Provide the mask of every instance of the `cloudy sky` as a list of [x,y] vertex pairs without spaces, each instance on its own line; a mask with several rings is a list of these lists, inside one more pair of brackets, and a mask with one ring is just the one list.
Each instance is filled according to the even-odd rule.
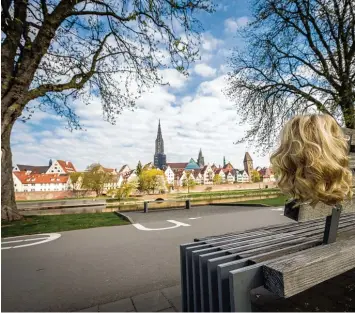
[[134,111],[125,111],[117,117],[116,126],[103,121],[101,104],[98,99],[94,100],[87,106],[79,102],[75,108],[84,129],[71,132],[65,128],[66,121],[50,112],[37,111],[29,122],[17,122],[13,130],[12,143],[14,163],[39,165],[46,164],[50,158],[68,160],[72,161],[80,171],[93,162],[98,162],[107,167],[119,168],[124,164],[135,167],[139,159],[144,164],[153,160],[158,121],[160,119],[168,162],[187,162],[192,156],[196,160],[200,147],[207,163],[222,164],[224,155],[235,167],[242,167],[244,153],[249,150],[254,160],[254,165],[269,166],[269,156],[261,156],[254,151],[255,147],[244,144],[234,145],[235,141],[242,137],[248,126],[238,124],[238,113],[233,104],[225,98],[222,91],[226,84],[226,75],[228,71],[227,58],[233,46],[243,46],[241,40],[235,37],[235,31],[250,20],[249,9],[245,0],[231,1],[218,1],[218,9],[214,14],[203,16],[201,20],[204,28],[201,46],[201,60],[191,66],[188,77],[183,76],[174,70],[167,69],[161,73],[169,86],[157,86],[145,94],[138,100]]

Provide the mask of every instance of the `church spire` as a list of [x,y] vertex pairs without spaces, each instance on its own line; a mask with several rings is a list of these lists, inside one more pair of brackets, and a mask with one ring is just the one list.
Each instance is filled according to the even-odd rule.
[[200,167],[204,167],[205,163],[204,165],[204,158],[202,154],[202,150],[201,147],[198,155],[198,157],[197,162]]
[[163,169],[166,165],[166,157],[164,153],[164,143],[161,128],[160,118],[159,120],[158,127],[157,137],[155,141],[155,149],[154,162],[154,166],[160,169]]

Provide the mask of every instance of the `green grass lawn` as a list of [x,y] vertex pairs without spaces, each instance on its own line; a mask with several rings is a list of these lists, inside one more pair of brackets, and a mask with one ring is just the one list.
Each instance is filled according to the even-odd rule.
[[218,196],[233,195],[239,195],[243,194],[247,195],[251,193],[267,193],[275,191],[280,191],[279,189],[275,188],[270,188],[268,189],[246,189],[238,190],[218,191],[213,191],[197,192],[193,192],[181,194],[176,194],[176,198],[183,198],[190,197],[188,198],[208,197]]
[[43,233],[59,232],[64,231],[90,228],[108,226],[114,226],[130,224],[112,212],[107,213],[95,213],[54,215],[30,216],[26,216],[22,221],[6,222],[1,222],[1,236],[4,237],[24,235]]
[[289,198],[283,195],[275,198],[262,199],[258,200],[253,200],[238,202],[240,204],[262,204],[272,206],[284,206],[285,203],[288,199]]

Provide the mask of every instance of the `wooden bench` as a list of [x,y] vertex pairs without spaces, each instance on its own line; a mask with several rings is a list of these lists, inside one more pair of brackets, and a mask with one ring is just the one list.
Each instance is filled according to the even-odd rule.
[[[285,215],[298,222],[261,228],[247,231],[195,239],[195,242],[181,245],[180,250],[182,301],[182,311],[187,312],[242,312],[251,311],[251,301],[250,294],[251,290],[263,286],[279,296],[287,298],[306,290],[320,283],[343,273],[355,267],[355,203],[354,200],[345,203],[341,215],[339,209],[320,204],[315,209],[303,204],[297,210],[285,207]],[[350,136],[349,145],[350,169],[355,173],[355,130],[344,129],[345,134]]]
[[184,312],[236,312],[251,311],[250,290],[262,286],[282,297],[288,297],[305,290],[321,282],[329,279],[355,267],[355,213],[350,213],[341,214],[337,231],[338,241],[329,245],[323,245],[326,237],[332,233],[325,234],[325,218],[320,218],[303,222],[286,224],[261,228],[238,233],[231,233],[218,236],[196,239],[194,243],[185,244],[180,247],[182,299],[182,308]]

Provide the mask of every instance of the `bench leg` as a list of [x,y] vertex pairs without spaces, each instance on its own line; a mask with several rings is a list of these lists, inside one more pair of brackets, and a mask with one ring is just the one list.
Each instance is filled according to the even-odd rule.
[[328,244],[333,243],[337,240],[336,239],[339,223],[341,208],[339,207],[335,208],[333,208],[332,213],[332,215],[326,217],[326,221],[325,226],[323,240],[323,244]]
[[258,264],[236,270],[230,272],[229,276],[230,290],[231,312],[252,312],[251,303],[251,297],[250,293],[252,289],[259,288],[257,287],[263,286],[263,274],[262,265]]

